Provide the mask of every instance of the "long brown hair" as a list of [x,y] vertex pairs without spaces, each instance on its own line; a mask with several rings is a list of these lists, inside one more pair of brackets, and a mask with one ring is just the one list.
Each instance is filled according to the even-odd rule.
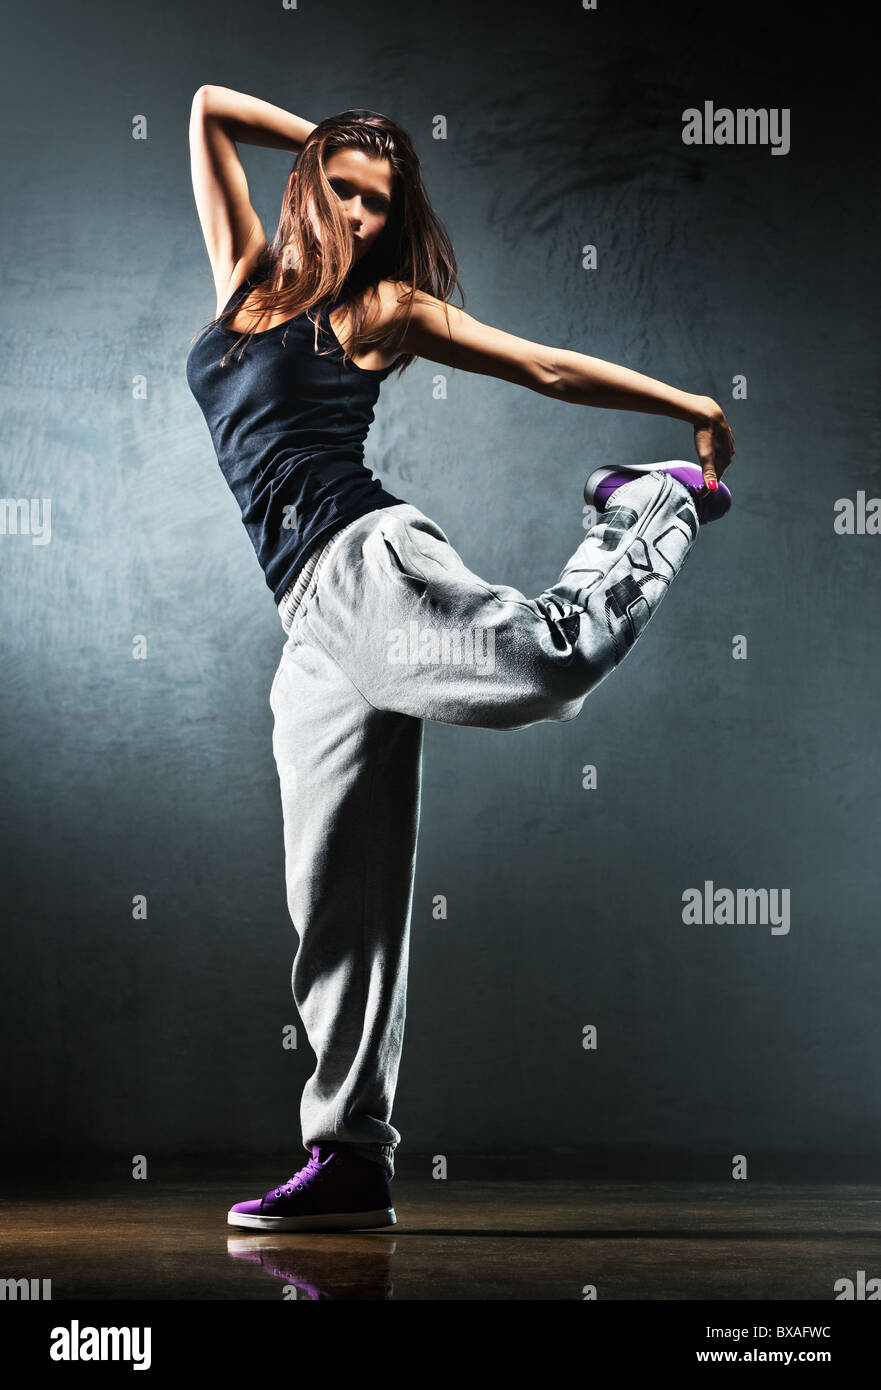
[[[451,241],[432,207],[423,184],[419,161],[408,133],[393,120],[373,110],[351,109],[321,121],[305,141],[287,181],[280,218],[272,243],[265,247],[250,279],[255,283],[249,297],[257,323],[264,313],[284,310],[290,318],[305,313],[315,328],[313,345],[318,353],[318,321],[311,313],[317,306],[350,305],[347,359],[363,348],[383,344],[393,353],[410,319],[415,295],[422,290],[445,302],[457,287],[464,308],[465,298]],[[335,151],[351,146],[372,157],[389,160],[393,173],[391,204],[383,231],[359,262],[355,260],[351,228],[324,171],[324,163]],[[369,301],[377,296],[376,284],[385,278],[404,282],[411,289],[399,295],[399,307],[390,326],[368,332],[364,327]],[[205,328],[234,317],[239,305],[232,304]],[[399,376],[416,358],[405,352],[396,361]],[[221,361],[241,342],[243,353],[254,329],[242,333]]]

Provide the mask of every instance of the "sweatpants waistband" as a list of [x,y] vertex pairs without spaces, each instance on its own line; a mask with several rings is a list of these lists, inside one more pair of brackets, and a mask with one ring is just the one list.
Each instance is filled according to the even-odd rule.
[[278,611],[285,632],[289,633],[296,613],[311,586],[321,563],[331,548],[338,539],[362,518],[360,516],[347,523],[343,523],[328,536],[322,537],[309,552],[305,561],[295,579],[285,592],[278,604]]
[[311,549],[297,576],[284,593],[278,605],[278,611],[285,633],[289,632],[296,612],[313,576],[319,557],[333,538],[333,536],[322,540]]

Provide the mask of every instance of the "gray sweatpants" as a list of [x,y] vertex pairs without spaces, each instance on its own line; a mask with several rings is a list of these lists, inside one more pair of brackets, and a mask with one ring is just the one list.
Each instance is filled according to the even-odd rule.
[[392,1175],[400,1132],[390,1123],[405,1024],[410,919],[419,815],[423,719],[511,731],[545,720],[568,721],[578,714],[586,697],[624,659],[666,594],[698,535],[697,513],[687,488],[666,473],[637,475],[617,491],[551,587],[534,600],[505,585],[488,583],[469,570],[438,525],[409,503],[372,511],[335,533],[311,558],[278,607],[287,636],[270,694],[283,811],[287,904],[299,941],[292,972],[293,995],[318,1065],[304,1087],[300,1113],[303,1147],[330,1140],[383,1164]]

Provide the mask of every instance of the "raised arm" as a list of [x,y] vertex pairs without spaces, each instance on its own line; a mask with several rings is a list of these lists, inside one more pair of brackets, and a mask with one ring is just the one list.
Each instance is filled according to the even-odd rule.
[[250,200],[247,181],[235,142],[265,146],[297,153],[316,124],[255,97],[220,86],[204,85],[195,93],[191,107],[189,131],[192,182],[198,214],[208,252],[217,296],[218,314],[227,300],[227,289],[242,262],[253,259],[266,242],[264,230]]
[[[689,422],[695,429],[695,440],[706,480],[720,478],[734,453],[734,440],[721,407],[710,397],[690,394],[627,368],[571,350],[547,346],[523,339],[482,323],[456,307],[421,292],[414,297],[413,310],[399,349],[456,368],[502,379],[569,403],[663,415]],[[390,282],[384,284],[389,307],[393,297]]]

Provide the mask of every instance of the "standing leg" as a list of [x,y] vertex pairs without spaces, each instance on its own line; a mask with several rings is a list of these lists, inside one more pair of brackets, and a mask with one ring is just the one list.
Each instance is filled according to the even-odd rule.
[[301,1105],[303,1147],[323,1142],[375,1159],[394,1174],[394,1150],[401,1136],[390,1123],[405,1022],[410,917],[420,799],[422,721],[410,716],[373,709],[324,649],[304,638],[303,614],[298,612],[269,696],[274,718],[273,748],[279,775],[283,810],[288,908],[299,940],[292,973],[293,995],[318,1065],[304,1088]]
[[[550,588],[533,600],[507,585],[490,585],[467,568],[440,528],[409,503],[370,513],[344,528],[326,549],[290,633],[269,698],[275,719],[273,745],[282,789],[288,904],[300,940],[293,971],[294,995],[318,1064],[302,1095],[303,1147],[326,1141],[377,1161],[392,1174],[394,1149],[401,1137],[390,1121],[403,1035],[410,917],[419,808],[422,719],[514,730],[545,719],[573,719],[587,696],[624,659],[659,606],[697,537],[698,517],[688,489],[666,473],[647,473],[620,487]],[[242,1203],[230,1213],[231,1224],[267,1225],[277,1221],[279,1189],[264,1203]],[[369,1224],[385,1224],[385,1194],[375,1186]],[[308,1184],[323,1165],[314,1151]]]

